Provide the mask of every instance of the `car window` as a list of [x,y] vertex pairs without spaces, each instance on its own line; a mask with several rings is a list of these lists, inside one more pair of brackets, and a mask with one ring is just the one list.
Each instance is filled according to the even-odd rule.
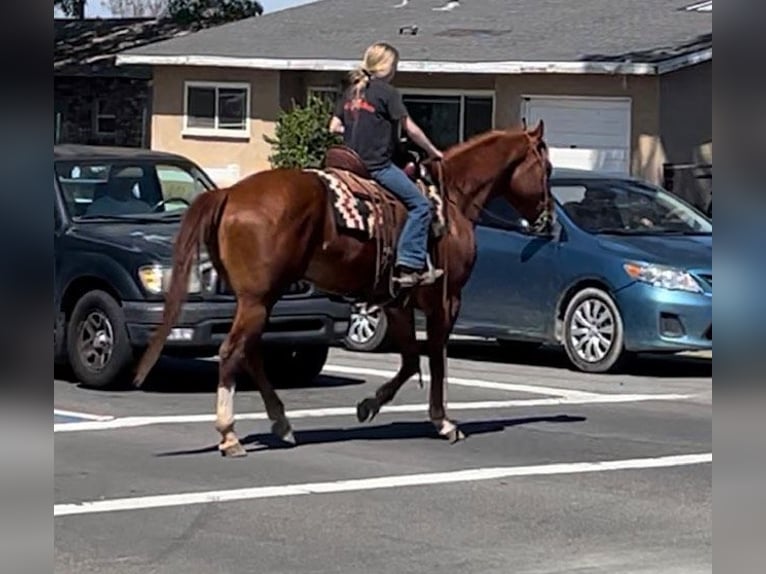
[[[156,168],[160,186],[162,191],[162,195],[166,202],[166,210],[186,208],[184,202],[191,202],[199,193],[204,192],[206,188],[202,181],[197,177],[191,171],[176,165],[168,165],[158,164]],[[177,199],[182,201],[174,201]]]
[[615,179],[600,179],[591,181],[572,183],[554,183],[550,188],[557,202],[577,226],[591,233],[606,233],[610,232],[655,234],[672,233],[712,233],[712,224],[704,217],[662,188],[638,181]]
[[522,216],[519,213],[504,197],[495,197],[489,201],[481,212],[478,223],[485,226],[504,229],[517,229]]
[[186,209],[195,196],[212,186],[200,171],[192,166],[159,163],[147,160],[135,161],[118,161],[68,160],[56,162],[55,170],[60,186],[66,210],[72,218],[95,216],[141,216]]

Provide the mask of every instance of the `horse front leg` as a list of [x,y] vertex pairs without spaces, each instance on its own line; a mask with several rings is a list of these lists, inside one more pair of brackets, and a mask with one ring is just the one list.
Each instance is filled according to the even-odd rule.
[[427,318],[427,333],[428,337],[427,346],[431,376],[429,394],[429,414],[432,422],[441,436],[446,438],[453,444],[465,438],[464,434],[452,420],[447,416],[446,407],[445,376],[447,359],[446,351],[449,334],[459,311],[460,299],[456,298],[447,301],[447,308],[443,308],[440,304]]
[[414,375],[420,372],[420,357],[416,338],[414,320],[414,308],[409,305],[405,308],[386,308],[385,312],[388,320],[389,335],[400,350],[401,358],[400,369],[393,378],[378,388],[374,397],[366,398],[357,404],[357,417],[360,422],[371,421],[385,404],[391,401],[404,383]]

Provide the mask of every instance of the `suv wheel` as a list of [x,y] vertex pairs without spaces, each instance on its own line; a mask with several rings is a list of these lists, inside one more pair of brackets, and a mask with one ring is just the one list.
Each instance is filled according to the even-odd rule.
[[601,289],[590,287],[579,291],[569,303],[564,318],[564,336],[563,341],[566,352],[571,362],[581,371],[593,373],[605,373],[615,368],[624,356],[623,342],[624,338],[623,322],[619,310],[611,297]]
[[67,329],[67,351],[68,361],[77,379],[86,387],[103,388],[121,382],[133,362],[133,354],[122,309],[115,299],[104,291],[95,290],[85,294],[75,305]]
[[365,304],[360,304],[353,307],[348,331],[345,340],[345,346],[353,351],[370,352],[382,349],[388,343],[388,327],[386,314],[381,306],[369,306]]
[[285,347],[277,346],[269,348],[264,355],[264,368],[271,384],[277,387],[301,387],[310,385],[320,374],[323,369],[328,357],[329,347],[321,345],[308,345],[299,347]]

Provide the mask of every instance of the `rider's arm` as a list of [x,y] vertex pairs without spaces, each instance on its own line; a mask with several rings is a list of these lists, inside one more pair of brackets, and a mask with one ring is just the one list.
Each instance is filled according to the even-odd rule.
[[334,115],[330,120],[329,129],[331,133],[344,134],[344,126],[341,119]]
[[402,120],[402,126],[411,139],[419,146],[423,149],[432,157],[442,157],[441,151],[437,149],[417,124],[409,116],[405,116]]

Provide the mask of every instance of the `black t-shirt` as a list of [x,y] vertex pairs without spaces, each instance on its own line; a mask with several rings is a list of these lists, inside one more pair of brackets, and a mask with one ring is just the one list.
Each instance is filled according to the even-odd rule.
[[369,170],[376,170],[387,166],[391,163],[396,147],[396,139],[398,135],[398,124],[407,114],[401,95],[392,85],[378,78],[372,78],[361,94],[360,99],[355,99],[354,88],[350,88],[338,102],[334,114],[343,121],[344,129],[344,143],[356,151]]

